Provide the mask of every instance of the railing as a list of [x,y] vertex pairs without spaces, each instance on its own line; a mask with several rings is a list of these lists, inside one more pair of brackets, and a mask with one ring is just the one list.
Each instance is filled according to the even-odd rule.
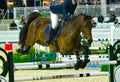
[[39,13],[44,13],[48,15],[49,17],[50,12],[49,7],[15,7],[14,10],[14,19],[20,19],[23,15],[26,19],[26,16],[34,10],[39,10],[41,12]]
[[[93,40],[103,39],[107,39],[111,41],[115,41],[119,39],[120,39],[120,28],[114,28],[114,27],[113,25],[110,29],[110,27],[106,28],[93,28],[92,30]],[[15,31],[0,31],[0,43],[8,43],[6,42],[14,43],[18,43],[19,39],[19,30]],[[110,43],[113,44],[113,43],[114,42]]]
[[1,44],[8,43],[18,43],[19,39],[19,31],[0,31],[0,42]]
[[[22,15],[23,16],[26,17],[30,12],[36,9],[40,11],[40,13],[45,13],[49,16],[50,9],[49,11],[49,6],[45,7],[43,6],[39,6],[41,7],[15,7],[14,10],[14,19],[20,19]],[[75,13],[77,14],[82,13],[87,13],[94,16],[98,16],[100,13],[104,11],[104,9],[101,9],[101,5],[88,5],[90,6],[82,5],[78,5],[78,6]],[[110,4],[112,5],[107,5],[106,10],[106,16],[110,16],[112,14],[110,13],[114,11],[111,11],[111,9],[115,11],[114,12],[116,16],[120,16],[120,5],[118,4]]]

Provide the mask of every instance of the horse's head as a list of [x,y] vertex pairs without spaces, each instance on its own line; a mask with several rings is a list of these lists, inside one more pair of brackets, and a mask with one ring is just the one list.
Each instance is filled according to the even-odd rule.
[[81,29],[80,27],[82,33],[86,38],[89,44],[91,44],[93,40],[91,30],[92,32],[92,22],[91,24],[92,17],[88,15],[83,15],[85,16],[81,17],[80,21],[81,19],[80,23],[81,21],[81,27],[80,25]]

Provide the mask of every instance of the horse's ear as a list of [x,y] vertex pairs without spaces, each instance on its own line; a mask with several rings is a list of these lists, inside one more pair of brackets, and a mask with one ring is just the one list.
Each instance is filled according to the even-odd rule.
[[91,20],[92,19],[90,15],[85,15],[84,18],[84,20]]

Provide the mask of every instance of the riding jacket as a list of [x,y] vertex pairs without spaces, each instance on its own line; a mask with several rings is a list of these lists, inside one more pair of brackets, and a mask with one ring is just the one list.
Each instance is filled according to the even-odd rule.
[[63,19],[66,20],[70,18],[72,14],[73,16],[74,14],[74,12],[77,6],[77,1],[74,5],[72,2],[72,0],[66,0],[62,3],[56,4],[57,5],[52,5],[50,6],[50,10],[55,14],[62,14],[63,15]]

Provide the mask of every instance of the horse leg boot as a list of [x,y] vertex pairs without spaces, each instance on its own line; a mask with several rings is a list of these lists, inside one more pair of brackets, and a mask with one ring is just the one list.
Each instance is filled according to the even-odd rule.
[[78,70],[81,66],[83,64],[83,60],[80,60],[80,57],[78,52],[76,52],[76,57],[77,61],[75,65],[75,70]]
[[88,62],[89,64],[90,60],[88,58],[90,57],[88,55],[89,47],[86,47],[85,52],[84,50],[85,55],[84,53],[84,58],[83,62],[81,66],[81,68],[85,68]]
[[45,42],[45,43],[49,45],[51,41],[54,36],[54,32],[55,30],[51,28],[49,33],[48,38]]

